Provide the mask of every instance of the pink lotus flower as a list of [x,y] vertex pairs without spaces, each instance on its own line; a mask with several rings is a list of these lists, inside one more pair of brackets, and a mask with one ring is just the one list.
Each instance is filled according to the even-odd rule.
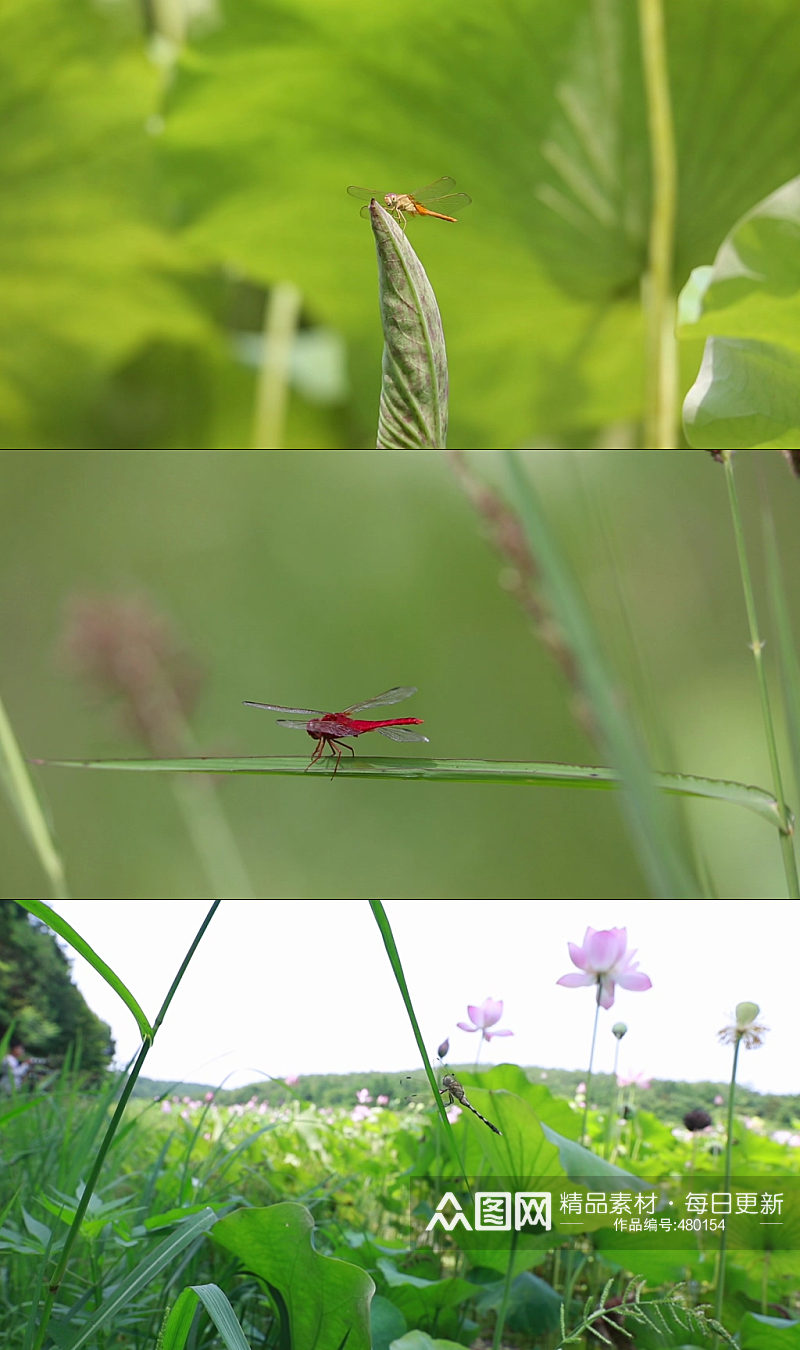
[[628,1076],[620,1075],[617,1076],[617,1087],[634,1086],[643,1089],[649,1089],[651,1086],[651,1079],[641,1071],[638,1071]]
[[651,988],[651,981],[648,976],[638,971],[638,962],[634,961],[636,951],[627,949],[627,929],[597,930],[587,926],[582,945],[568,943],[570,958],[582,973],[567,973],[556,982],[566,987],[577,987],[597,984],[597,1003],[607,1010],[613,1005],[615,984],[632,991],[643,991]]
[[795,1148],[800,1146],[800,1134],[791,1132],[787,1130],[777,1130],[770,1137],[772,1140],[780,1144],[784,1144]]
[[492,1037],[513,1035],[513,1031],[507,1030],[488,1031],[501,1018],[503,1010],[503,1001],[496,1001],[487,997],[481,1006],[468,1005],[468,1015],[472,1024],[461,1022],[456,1023],[459,1028],[470,1033],[480,1031],[484,1040],[490,1041]]

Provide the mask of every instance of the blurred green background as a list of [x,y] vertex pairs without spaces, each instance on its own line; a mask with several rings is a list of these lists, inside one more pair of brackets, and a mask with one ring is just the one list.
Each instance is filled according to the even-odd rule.
[[[25,754],[44,758],[139,757],[150,755],[114,708],[78,678],[65,653],[65,616],[80,597],[137,598],[170,624],[189,686],[199,670],[192,724],[200,753],[305,756],[311,744],[303,733],[277,727],[272,714],[242,707],[243,698],[335,710],[397,684],[417,684],[420,692],[397,712],[423,718],[431,746],[394,746],[378,737],[355,743],[360,754],[598,763],[598,752],[571,715],[572,692],[508,589],[509,565],[487,543],[485,527],[455,482],[446,457],[436,454],[85,453],[3,453],[0,558],[3,698]],[[521,458],[575,573],[629,707],[650,731],[654,767],[771,786],[722,470],[705,452],[527,452]],[[217,778],[219,796],[246,860],[256,894],[266,897],[638,897],[644,887],[621,822],[616,794],[564,788],[298,777]],[[49,800],[73,895],[87,897],[205,896],[210,887],[192,849],[168,776],[41,768],[34,771]],[[687,807],[703,863],[720,895],[767,896],[785,893],[775,832],[762,820],[718,802]],[[774,513],[795,630],[799,631],[797,484],[777,451],[740,454],[736,466],[771,670],[775,649],[761,575],[761,510],[767,502]],[[6,806],[0,812],[4,896],[40,896],[45,880]],[[501,491],[507,489],[505,457],[477,455],[472,465]]]
[[[449,174],[474,200],[457,225],[413,220],[408,228],[439,298],[450,355],[451,445],[478,448],[550,444],[638,444],[643,404],[641,288],[651,216],[650,161],[637,7],[631,0],[529,0],[518,6],[487,6],[483,0],[405,0],[402,5],[371,0],[6,0],[0,18],[0,292],[0,445],[57,448],[353,447],[375,445],[381,349],[373,239],[345,187],[407,192]],[[678,178],[674,289],[706,263],[741,214],[798,172],[800,10],[791,0],[672,0],[665,6]],[[290,393],[285,423],[276,404],[270,430],[255,415],[258,374],[284,350]],[[282,343],[262,336],[278,294],[297,297],[297,331]],[[701,342],[681,343],[680,397],[699,369]]]

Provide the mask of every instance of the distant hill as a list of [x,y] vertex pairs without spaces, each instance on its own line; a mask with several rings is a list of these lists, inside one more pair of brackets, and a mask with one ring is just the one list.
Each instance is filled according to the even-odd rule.
[[[171,1082],[140,1078],[134,1089],[134,1097],[151,1099],[164,1096],[189,1097],[197,1101],[211,1091],[220,1104],[244,1103],[252,1099],[275,1106],[290,1099],[313,1102],[325,1107],[349,1108],[356,1104],[358,1092],[366,1089],[372,1099],[385,1095],[393,1104],[400,1104],[403,1094],[401,1073],[366,1071],[339,1075],[302,1075],[288,1085],[284,1080],[257,1083],[234,1089],[219,1089],[209,1084]],[[706,1081],[693,1083],[653,1079],[650,1089],[633,1088],[632,1101],[657,1116],[668,1125],[678,1124],[688,1111],[699,1107],[713,1113],[715,1096],[727,1100],[727,1083]],[[736,1103],[738,1116],[758,1116],[772,1127],[797,1128],[800,1123],[800,1095],[762,1094],[737,1085]],[[544,1084],[557,1098],[573,1099],[579,1083],[585,1081],[585,1071],[528,1067],[524,1071],[531,1082]],[[590,1106],[604,1109],[617,1097],[613,1075],[596,1073],[593,1077]],[[450,1066],[452,1072],[469,1071],[472,1066]],[[418,1078],[419,1068],[413,1071]]]

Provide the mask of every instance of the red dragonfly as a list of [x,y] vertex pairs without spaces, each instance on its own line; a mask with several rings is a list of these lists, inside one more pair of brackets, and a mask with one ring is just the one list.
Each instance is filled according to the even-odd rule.
[[429,208],[440,205],[446,209],[465,209],[471,202],[471,197],[464,193],[454,193],[455,181],[452,177],[443,177],[419,191],[407,194],[382,193],[354,186],[347,187],[348,194],[367,203],[361,210],[361,215],[366,215],[369,209],[369,202],[374,198],[405,227],[405,216],[415,214],[444,220],[456,224],[458,218]]
[[365,701],[357,703],[338,713],[325,713],[321,711],[246,701],[245,705],[267,710],[293,714],[292,718],[279,718],[276,724],[295,729],[303,729],[318,742],[307,769],[321,758],[326,744],[337,758],[332,777],[337,773],[343,749],[347,749],[355,757],[355,751],[340,738],[347,736],[353,738],[370,731],[379,731],[383,736],[398,742],[407,741],[427,742],[429,738],[409,728],[423,724],[422,719],[408,718],[379,721],[353,719],[350,714],[368,709],[395,704],[417,693],[416,687],[396,687]]

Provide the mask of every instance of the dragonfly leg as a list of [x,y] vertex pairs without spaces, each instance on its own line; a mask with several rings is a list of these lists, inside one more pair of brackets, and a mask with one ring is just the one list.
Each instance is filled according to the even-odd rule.
[[[337,771],[340,763],[343,749],[349,750],[354,759],[355,753],[352,747],[344,741],[341,741],[333,737],[328,738],[331,749],[331,753],[336,755],[336,763],[331,778],[335,777]],[[337,746],[334,751],[334,744]]]
[[313,764],[319,760],[323,752],[325,737],[318,737],[316,745],[311,759],[304,772],[306,772]]

